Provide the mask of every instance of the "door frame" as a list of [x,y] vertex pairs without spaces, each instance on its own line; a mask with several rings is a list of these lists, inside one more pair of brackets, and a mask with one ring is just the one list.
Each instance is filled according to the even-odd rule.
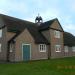
[[30,61],[31,59],[31,44],[28,44],[22,43],[22,59],[24,62],[23,57],[23,46],[25,45],[29,45],[30,47]]

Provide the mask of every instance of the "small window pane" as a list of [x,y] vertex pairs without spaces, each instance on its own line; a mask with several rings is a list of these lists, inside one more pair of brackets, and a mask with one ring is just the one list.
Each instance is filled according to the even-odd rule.
[[75,52],[75,46],[73,47],[72,48],[73,52]]
[[12,52],[13,48],[13,44],[10,44],[10,52]]
[[57,52],[61,52],[61,46],[59,45],[55,45],[55,51]]
[[54,34],[55,38],[60,38],[60,31],[56,31],[55,29]]
[[42,46],[41,44],[42,50],[43,52],[44,49],[43,44]]
[[0,53],[1,51],[1,43],[0,45]]
[[2,29],[0,29],[0,37],[2,37]]
[[64,46],[65,53],[66,52],[68,52],[68,46]]
[[39,51],[42,52],[46,52],[46,45],[44,44],[40,44],[39,47]]

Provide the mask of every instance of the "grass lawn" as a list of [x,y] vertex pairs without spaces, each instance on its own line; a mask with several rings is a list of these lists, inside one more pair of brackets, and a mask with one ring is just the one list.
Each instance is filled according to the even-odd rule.
[[0,66],[0,75],[75,75],[75,57],[71,57],[69,58],[55,59],[46,60],[36,61],[23,62],[19,63],[7,63],[5,64],[1,63]]

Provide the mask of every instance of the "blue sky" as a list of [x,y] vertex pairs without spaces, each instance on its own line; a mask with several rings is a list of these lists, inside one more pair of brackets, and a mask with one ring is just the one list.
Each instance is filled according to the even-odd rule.
[[47,21],[55,18],[59,18],[58,19],[64,30],[71,33],[75,35],[75,0],[0,0],[0,12],[1,14],[5,14],[11,16],[19,18],[30,21],[34,22],[35,21],[35,17],[39,14],[38,13],[42,16],[43,20],[43,21]]

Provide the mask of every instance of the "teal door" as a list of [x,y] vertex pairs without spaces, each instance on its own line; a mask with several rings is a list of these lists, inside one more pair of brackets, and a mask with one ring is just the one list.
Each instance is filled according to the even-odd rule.
[[24,44],[23,47],[23,60],[26,61],[30,60],[30,45],[28,44]]

